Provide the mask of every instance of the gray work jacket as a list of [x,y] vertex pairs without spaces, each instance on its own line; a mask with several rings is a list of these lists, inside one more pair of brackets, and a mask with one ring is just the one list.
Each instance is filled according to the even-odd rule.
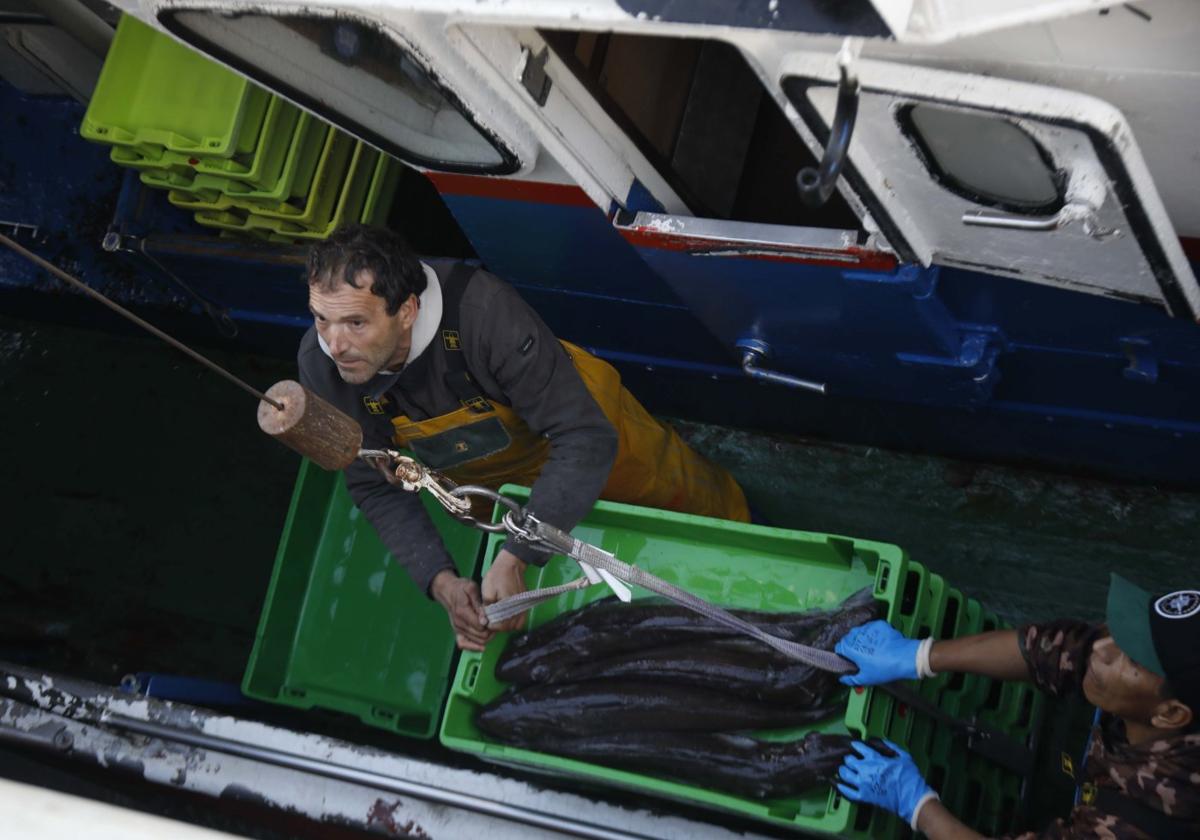
[[[550,457],[532,488],[528,509],[538,517],[565,530],[573,528],[591,508],[606,483],[617,451],[617,435],[552,332],[512,287],[484,270],[476,270],[461,300],[459,323],[462,347],[468,370],[486,398],[510,407],[536,432],[551,440]],[[362,424],[365,448],[393,447],[390,416],[369,413],[363,397],[388,396],[389,410],[417,422],[458,410],[460,402],[443,381],[448,366],[442,341],[435,340],[397,374],[381,374],[361,386],[346,383],[321,347],[314,326],[303,336],[298,353],[299,382]],[[455,567],[417,495],[392,486],[374,469],[359,460],[345,470],[349,493],[394,557],[404,566],[418,587],[427,593],[438,572]],[[511,541],[504,546],[527,562],[544,563],[547,556]],[[429,261],[443,286],[454,262]]]

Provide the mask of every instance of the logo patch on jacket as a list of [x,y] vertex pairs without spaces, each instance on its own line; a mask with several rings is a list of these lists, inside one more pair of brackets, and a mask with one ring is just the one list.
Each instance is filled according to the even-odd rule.
[[443,342],[446,350],[461,350],[461,340],[458,331],[446,329],[442,331]]
[[377,398],[367,395],[363,397],[363,404],[368,413],[375,415],[381,415],[386,413],[385,408],[387,401],[386,397]]

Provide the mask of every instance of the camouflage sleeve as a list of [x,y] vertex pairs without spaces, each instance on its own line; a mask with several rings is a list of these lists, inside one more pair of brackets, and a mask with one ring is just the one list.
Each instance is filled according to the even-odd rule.
[[1029,831],[1016,835],[1004,835],[993,840],[1155,840],[1144,832],[1129,823],[1091,808],[1076,807],[1067,819],[1056,819],[1038,831]]
[[1018,630],[1018,643],[1035,685],[1053,696],[1060,696],[1078,692],[1085,674],[1092,645],[1102,632],[1099,626],[1072,620],[1058,620],[1046,623],[1026,625]]

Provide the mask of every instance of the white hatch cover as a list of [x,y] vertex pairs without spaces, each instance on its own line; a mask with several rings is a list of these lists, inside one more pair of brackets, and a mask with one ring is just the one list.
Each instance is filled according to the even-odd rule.
[[[1157,303],[1175,315],[1200,319],[1200,290],[1128,125],[1120,111],[1099,99],[1069,91],[1000,79],[863,59],[850,66],[860,85],[859,106],[843,178],[900,256],[908,261],[954,265],[1123,299]],[[807,128],[822,143],[828,138],[837,98],[838,67],[835,56],[797,53],[784,59],[779,82]]]
[[873,7],[900,43],[937,43],[1015,26],[1040,22],[1087,12],[1095,12],[1115,5],[1130,5],[1122,0],[871,0]]

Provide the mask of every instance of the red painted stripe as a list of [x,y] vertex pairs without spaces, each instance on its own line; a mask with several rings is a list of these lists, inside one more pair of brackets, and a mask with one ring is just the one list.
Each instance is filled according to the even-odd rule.
[[[594,203],[578,185],[556,184],[523,180],[425,171],[440,193],[451,195],[463,195],[566,206],[596,207]],[[809,251],[801,251],[791,254],[781,250],[778,254],[746,254],[748,258],[884,270],[895,268],[897,262],[893,255],[854,248],[838,254],[842,256],[854,256],[855,262],[839,259],[822,258],[819,254]],[[656,231],[624,230],[621,234],[635,246],[678,251],[697,251],[712,250],[716,245],[680,237],[672,237]],[[1179,237],[1182,248],[1189,261],[1200,263],[1200,237]]]
[[462,195],[556,205],[596,207],[594,203],[578,185],[556,184],[514,179],[432,172],[425,172],[441,194]]
[[[627,228],[620,231],[623,237],[631,244],[637,247],[679,252],[691,252],[701,254],[713,252],[728,252],[737,258],[827,266],[854,269],[887,271],[895,268],[898,263],[894,255],[858,247],[853,247],[838,251],[825,251],[792,246],[756,247],[669,234],[643,228]],[[745,254],[736,254],[740,250],[746,250]]]
[[1190,261],[1200,263],[1200,238],[1190,237],[1180,237],[1180,243],[1186,256]]

